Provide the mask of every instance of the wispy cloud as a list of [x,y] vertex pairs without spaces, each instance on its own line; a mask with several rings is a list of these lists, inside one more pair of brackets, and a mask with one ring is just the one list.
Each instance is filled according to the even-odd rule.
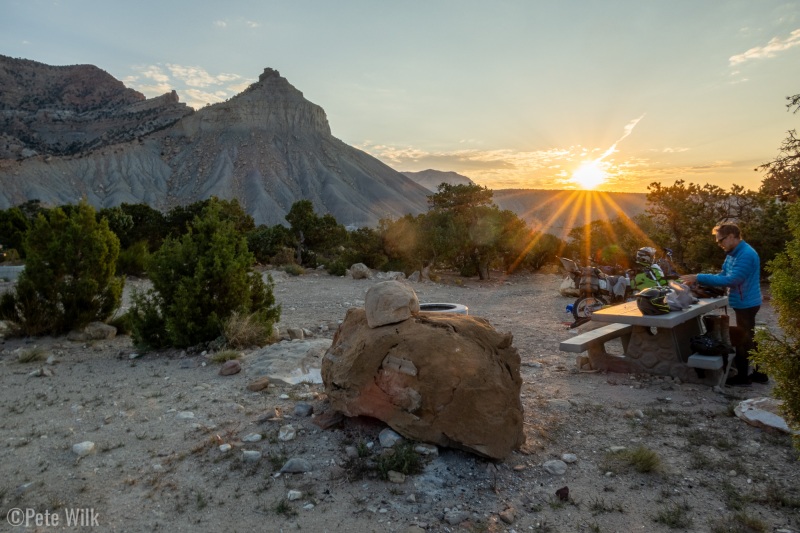
[[226,21],[220,20],[215,20],[213,23],[213,25],[219,28],[226,28],[228,24],[227,23]]
[[775,57],[779,53],[800,45],[800,28],[791,32],[790,36],[784,39],[777,37],[772,38],[766,45],[762,46],[753,47],[741,54],[734,55],[729,58],[729,64],[733,66],[741,64],[751,60],[755,60]]

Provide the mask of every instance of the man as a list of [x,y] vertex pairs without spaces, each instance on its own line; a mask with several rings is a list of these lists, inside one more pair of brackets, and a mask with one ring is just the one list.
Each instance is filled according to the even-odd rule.
[[768,376],[756,370],[748,376],[748,352],[754,348],[755,317],[762,303],[760,284],[760,258],[756,251],[742,239],[739,227],[732,223],[725,223],[716,226],[712,231],[717,243],[727,254],[722,266],[722,272],[718,274],[706,274],[686,275],[681,277],[682,281],[688,284],[696,282],[701,285],[725,287],[729,288],[729,305],[735,311],[736,330],[732,330],[733,343],[736,351],[735,361],[738,374],[726,382],[730,386],[748,386],[751,382],[768,383]]

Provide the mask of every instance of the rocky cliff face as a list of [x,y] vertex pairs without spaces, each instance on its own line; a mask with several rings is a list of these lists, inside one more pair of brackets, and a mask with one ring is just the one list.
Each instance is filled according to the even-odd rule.
[[[157,102],[136,98],[128,93],[115,93],[121,109],[132,109],[134,113],[150,113],[152,124],[163,124],[150,129],[140,123],[140,134],[123,138],[116,134],[119,128],[88,120],[83,131],[104,131],[99,138],[119,140],[70,155],[28,157],[22,161],[0,160],[0,209],[35,198],[50,204],[74,203],[84,196],[97,207],[144,202],[162,210],[214,196],[238,200],[260,225],[285,223],[285,215],[296,200],[311,199],[318,214],[330,213],[341,223],[354,226],[373,225],[382,217],[399,217],[409,213],[416,214],[425,210],[429,191],[367,154],[349,146],[332,136],[323,108],[310,102],[275,70],[266,69],[257,82],[227,102],[206,107],[168,124],[161,114],[164,107]],[[161,97],[167,104],[174,104],[168,95]]]
[[184,104],[180,104],[174,91],[157,98],[148,100],[140,93],[128,88],[104,71],[92,65],[52,66],[32,61],[0,56],[0,158],[21,160],[38,155],[69,155],[84,154],[91,150],[135,139],[168,126],[193,111]]
[[455,172],[449,171],[450,172],[427,169],[427,170],[416,172],[402,172],[405,176],[409,178],[433,192],[438,191],[439,184],[446,183],[453,185],[474,185],[475,183],[469,178]]

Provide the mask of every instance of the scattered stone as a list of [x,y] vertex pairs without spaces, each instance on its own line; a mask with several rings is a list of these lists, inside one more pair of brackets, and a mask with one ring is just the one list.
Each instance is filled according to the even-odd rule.
[[286,462],[280,470],[280,473],[304,473],[312,471],[312,467],[309,461],[305,459],[299,458],[291,458]]
[[547,401],[547,405],[551,408],[555,410],[562,411],[567,411],[571,409],[571,404],[568,400],[562,399],[551,399]]
[[246,442],[250,443],[262,441],[263,436],[257,433],[252,433],[247,435],[242,438],[242,442]]
[[223,453],[225,453],[231,450],[233,445],[226,443],[223,444],[219,446],[219,451]]
[[568,486],[565,486],[561,488],[556,490],[556,495],[559,499],[561,501],[568,501],[569,499],[569,490]]
[[356,280],[359,279],[372,279],[372,273],[370,269],[365,264],[361,263],[357,263],[352,265],[348,271],[351,277]]
[[350,458],[354,459],[358,457],[359,453],[358,454],[358,449],[354,446],[350,445],[345,447],[345,454]]
[[300,328],[288,328],[287,331],[290,340],[303,340],[305,337],[304,331]]
[[457,525],[463,522],[469,518],[469,513],[457,509],[444,512],[444,521],[453,526]]
[[190,411],[183,411],[177,413],[176,418],[180,420],[187,420],[194,419],[195,417],[194,413]]
[[28,377],[50,377],[54,376],[54,373],[50,368],[41,367],[33,371],[28,374]]
[[269,386],[269,377],[264,376],[259,378],[252,382],[247,385],[247,389],[254,392],[258,392],[267,389]]
[[379,435],[379,439],[380,445],[384,448],[392,448],[398,443],[403,440],[403,437],[394,431],[388,428],[386,428],[381,431]]
[[388,473],[388,480],[393,483],[400,484],[405,482],[406,477],[403,473],[390,470]]
[[[785,433],[793,433],[783,418],[779,415],[782,401],[772,398],[752,398],[740,402],[734,409],[736,416],[750,425],[764,429],[777,429]],[[793,432],[799,435],[800,432]]]
[[577,462],[578,458],[575,454],[568,453],[564,453],[561,458],[565,463],[570,464]]
[[239,361],[235,359],[233,359],[225,362],[222,366],[219,371],[219,375],[226,376],[233,375],[241,371],[241,365]]
[[627,449],[626,448],[625,446],[612,446],[607,449],[611,453],[618,453],[623,451]]
[[290,424],[280,428],[278,438],[281,441],[289,441],[293,440],[296,436],[296,429]]
[[510,507],[500,512],[499,515],[502,521],[508,524],[512,524],[516,518],[516,512],[514,508]]
[[72,452],[80,457],[84,457],[88,455],[94,451],[95,447],[95,443],[91,441],[86,441],[72,445]]
[[315,505],[312,503],[306,503],[303,507],[304,510],[311,510],[315,508]]
[[313,412],[313,406],[310,404],[301,402],[295,405],[293,412],[295,416],[302,417],[306,417],[310,416]]
[[419,454],[428,456],[429,455],[438,455],[438,446],[426,443],[419,443],[414,446],[414,451]]
[[287,494],[287,500],[291,501],[295,501],[300,499],[303,495],[301,491],[295,490],[289,490]]
[[560,476],[565,474],[567,470],[567,464],[560,460],[551,460],[545,462],[542,466],[547,472],[551,474]]
[[244,450],[242,455],[242,459],[246,462],[257,462],[261,459],[262,455],[260,451],[250,450]]
[[46,362],[47,365],[51,365],[51,366],[57,363],[58,361],[56,357],[56,356],[51,354],[51,355],[47,357]]

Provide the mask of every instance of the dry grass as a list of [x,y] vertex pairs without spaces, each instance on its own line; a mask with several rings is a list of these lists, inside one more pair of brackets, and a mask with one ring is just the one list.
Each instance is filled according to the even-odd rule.
[[244,315],[234,312],[224,325],[224,334],[228,346],[236,348],[246,348],[256,346],[263,346],[273,341],[274,334],[271,328],[265,328],[264,325],[256,320],[254,315]]
[[43,361],[46,359],[46,354],[45,350],[39,347],[34,346],[33,348],[21,352],[18,358],[18,362],[23,364],[28,363]]

